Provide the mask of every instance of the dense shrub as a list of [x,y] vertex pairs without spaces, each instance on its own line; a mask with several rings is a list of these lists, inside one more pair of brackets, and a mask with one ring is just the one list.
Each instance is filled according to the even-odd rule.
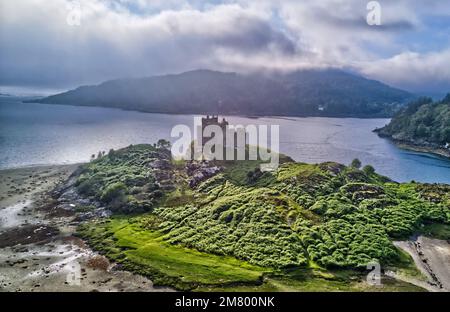
[[[123,213],[139,213],[151,211],[143,225],[149,231],[159,231],[166,242],[177,244],[212,254],[232,256],[260,266],[280,268],[303,266],[313,263],[327,267],[363,268],[374,259],[382,263],[391,263],[398,260],[397,250],[392,243],[392,239],[402,239],[422,230],[425,225],[437,223],[450,223],[449,187],[444,185],[412,184],[399,184],[377,174],[372,166],[365,166],[361,171],[358,164],[348,167],[331,162],[315,165],[296,163],[284,163],[276,172],[263,174],[251,163],[228,164],[224,171],[202,182],[187,196],[185,187],[189,176],[179,164],[175,170],[170,161],[170,153],[166,150],[161,151],[151,146],[134,146],[127,149],[112,152],[88,164],[78,179],[77,187],[80,192],[103,202],[113,211]],[[176,175],[175,192],[160,187],[158,180],[159,175],[166,179]]]
[[159,189],[156,177],[157,171],[153,166],[157,161],[160,165],[163,162],[170,164],[170,155],[164,147],[157,148],[150,145],[135,145],[122,150],[115,151],[111,150],[106,156],[102,156],[86,165],[76,182],[76,186],[79,192],[83,195],[93,197],[107,206],[114,212],[123,213],[136,213],[150,211],[164,195]]
[[128,190],[125,184],[121,183],[122,182],[118,182],[109,185],[106,187],[102,194],[101,199],[103,202],[110,203],[116,200],[123,199],[125,196]]
[[[390,183],[388,179],[377,175],[372,167],[367,166],[361,171],[330,163],[318,165],[296,164],[284,164],[276,174],[277,179],[265,188],[253,186],[253,180],[249,178],[247,186],[237,186],[221,174],[199,185],[198,192],[207,196],[204,202],[176,208],[160,208],[155,212],[164,221],[161,226],[169,242],[183,245],[211,253],[232,255],[259,265],[280,267],[305,264],[307,259],[326,267],[343,267],[362,268],[375,259],[383,263],[395,262],[398,258],[397,251],[391,240],[395,238],[404,238],[420,230],[422,224],[428,222],[447,222],[448,214],[443,205],[430,203],[423,199],[412,185]],[[432,192],[422,190],[422,197]],[[254,178],[253,171],[248,177]]]

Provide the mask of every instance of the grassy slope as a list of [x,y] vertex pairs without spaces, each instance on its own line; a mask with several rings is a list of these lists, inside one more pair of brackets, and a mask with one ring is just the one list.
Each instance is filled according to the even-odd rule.
[[[244,284],[249,283],[254,284],[261,284],[263,272],[270,270],[254,266],[231,257],[221,257],[178,246],[171,245],[163,241],[163,234],[158,231],[146,229],[140,222],[139,218],[115,217],[106,222],[98,222],[82,226],[79,231],[95,248],[114,260],[135,271],[155,278],[154,283],[162,285],[168,284],[183,289],[194,288],[197,284],[210,285]],[[151,267],[151,271],[146,270]]]
[[[391,183],[379,175],[332,163],[316,165],[285,163],[276,173],[252,174],[260,162],[221,163],[226,168],[222,173],[204,182],[194,190],[188,189],[183,165],[178,163],[167,169],[171,174],[175,189],[167,192],[155,201],[154,178],[143,181],[135,179],[127,165],[140,166],[137,175],[156,176],[148,161],[148,155],[157,155],[160,151],[148,146],[138,146],[117,152],[112,160],[105,157],[90,164],[82,174],[82,183],[95,181],[97,193],[91,196],[102,198],[101,194],[109,185],[122,181],[133,194],[119,194],[124,206],[146,197],[150,183],[152,206],[152,213],[134,217],[115,217],[107,222],[84,224],[79,231],[96,248],[128,269],[152,277],[156,284],[169,285],[182,289],[206,290],[215,287],[226,290],[367,290],[360,282],[366,265],[372,259],[378,259],[383,265],[400,268],[409,275],[417,275],[417,270],[411,265],[412,261],[393,246],[392,240],[405,237],[422,230],[434,233],[447,233],[450,218],[448,186]],[[415,290],[419,289],[395,281],[387,280],[384,290]],[[118,167],[123,174],[115,173]],[[118,211],[130,211],[121,207]]]
[[[107,221],[100,221],[84,225],[79,229],[79,233],[88,239],[91,245],[111,259],[123,265],[126,269],[151,277],[156,285],[169,285],[181,290],[234,292],[289,291],[424,291],[419,288],[409,284],[385,278],[381,287],[371,287],[362,282],[365,278],[364,274],[350,270],[337,270],[331,271],[320,268],[300,268],[292,270],[278,271],[252,265],[231,257],[221,257],[178,246],[171,245],[164,242],[164,235],[157,231],[145,228],[145,220],[150,216],[132,218],[124,217],[115,217]],[[415,276],[419,274],[410,266],[411,261],[406,261],[404,273]]]

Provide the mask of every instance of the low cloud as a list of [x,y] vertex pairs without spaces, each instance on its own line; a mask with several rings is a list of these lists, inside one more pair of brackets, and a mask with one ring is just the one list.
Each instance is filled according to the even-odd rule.
[[[31,86],[67,88],[123,77],[135,77],[178,72],[200,68],[240,71],[252,71],[264,69],[294,70],[304,68],[320,68],[327,67],[350,68],[364,75],[410,90],[439,90],[449,87],[449,70],[443,64],[448,63],[449,31],[432,25],[433,17],[450,15],[450,5],[434,0],[425,2],[417,0],[380,1],[382,8],[382,26],[372,27],[365,22],[366,2],[358,0],[340,1],[336,0],[314,1],[237,0],[231,1],[177,0],[110,0],[79,0],[81,11],[81,26],[69,26],[67,22],[71,0],[17,0],[0,2],[0,85]],[[427,49],[427,42],[435,38],[433,46]]]
[[[204,11],[189,8],[177,11],[170,10],[149,16],[135,15],[120,6],[111,8],[111,4],[105,5],[103,1],[81,1],[81,15],[80,26],[69,26],[66,21],[68,13],[66,0],[51,1],[21,1],[17,6],[10,2],[1,4],[4,17],[0,34],[0,84],[32,84],[39,83],[44,85],[92,83],[117,77],[151,75],[156,73],[177,72],[203,66],[214,66],[214,57],[216,49],[223,48],[250,54],[268,50],[287,55],[296,54],[296,43],[281,32],[272,27],[266,15],[250,10],[245,10],[237,5],[216,6]],[[14,12],[14,18],[6,16]]]
[[441,92],[450,91],[450,72],[449,68],[450,60],[450,49],[440,52],[434,52],[422,54],[411,52],[405,52],[390,58],[364,64],[358,69],[364,74],[369,77],[385,81],[390,84],[398,87],[418,92]]

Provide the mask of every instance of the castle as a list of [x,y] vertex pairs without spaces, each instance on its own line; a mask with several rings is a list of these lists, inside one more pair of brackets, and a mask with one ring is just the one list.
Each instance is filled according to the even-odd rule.
[[219,122],[219,118],[218,115],[213,115],[211,116],[207,115],[206,118],[202,118],[202,130],[204,130],[207,126],[211,125],[215,125],[219,126],[225,131],[227,126],[230,124],[223,118],[221,122]]
[[211,116],[207,115],[206,118],[202,118],[202,123],[201,121],[202,127],[202,145],[204,146],[205,142],[209,141],[212,137],[204,137],[205,129],[208,126],[218,126],[222,129],[222,133],[224,134],[223,140],[224,140],[223,146],[225,146],[225,136],[227,128],[228,124],[229,125],[228,121],[224,118],[221,119],[223,120],[219,122],[219,116],[217,115],[213,115]]

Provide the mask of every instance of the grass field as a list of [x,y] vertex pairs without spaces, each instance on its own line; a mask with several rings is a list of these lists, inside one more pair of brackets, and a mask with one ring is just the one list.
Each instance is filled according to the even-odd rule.
[[94,245],[96,249],[101,251],[111,258],[139,273],[150,276],[163,284],[168,284],[182,289],[195,287],[199,284],[204,285],[229,285],[248,284],[257,285],[262,283],[263,272],[271,271],[247,263],[231,257],[223,257],[200,252],[195,250],[169,244],[163,241],[163,234],[157,231],[144,229],[140,223],[126,218],[117,217],[105,222],[99,222],[84,225],[80,230],[81,235],[87,238]]

